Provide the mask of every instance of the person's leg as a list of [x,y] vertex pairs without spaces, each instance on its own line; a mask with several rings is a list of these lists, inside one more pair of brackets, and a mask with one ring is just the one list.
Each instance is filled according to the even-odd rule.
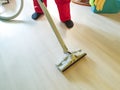
[[65,24],[68,28],[72,28],[74,24],[73,23],[71,19],[70,8],[70,0],[55,0],[59,13],[60,20],[65,23]]
[[[39,5],[38,1],[37,0],[33,0],[34,8],[35,12],[32,14],[32,19],[36,20],[37,19],[42,15],[43,15],[43,12],[40,6]],[[47,0],[43,0],[46,6],[47,6]]]

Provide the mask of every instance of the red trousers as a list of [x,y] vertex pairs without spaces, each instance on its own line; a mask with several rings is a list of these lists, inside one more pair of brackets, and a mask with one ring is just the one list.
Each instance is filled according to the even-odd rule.
[[[60,20],[63,22],[69,20],[71,20],[70,9],[70,0],[55,0],[55,2],[57,6],[59,13]],[[43,13],[37,1],[38,0],[33,0],[33,1],[35,12],[39,13]],[[43,1],[47,7],[47,0],[43,0]]]

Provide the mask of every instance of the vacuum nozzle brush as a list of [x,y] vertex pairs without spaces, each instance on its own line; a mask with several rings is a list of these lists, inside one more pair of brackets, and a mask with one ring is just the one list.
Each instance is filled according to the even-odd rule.
[[77,51],[70,53],[72,52],[65,53],[68,54],[64,59],[64,61],[63,59],[60,63],[56,64],[57,68],[62,72],[69,68],[69,67],[82,58],[87,54],[81,51],[83,50],[79,50]]

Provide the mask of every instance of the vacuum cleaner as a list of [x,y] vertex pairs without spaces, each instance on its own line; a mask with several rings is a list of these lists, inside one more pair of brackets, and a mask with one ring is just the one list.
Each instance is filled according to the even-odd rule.
[[40,6],[42,9],[42,10],[47,18],[49,22],[49,23],[51,26],[60,44],[63,49],[64,53],[65,54],[66,54],[64,59],[58,63],[56,65],[59,71],[60,70],[62,72],[68,69],[69,67],[82,58],[86,55],[88,55],[81,50],[76,51],[72,52],[68,51],[68,49],[65,44],[57,29],[56,26],[53,21],[44,3],[42,0],[38,0],[38,2]]

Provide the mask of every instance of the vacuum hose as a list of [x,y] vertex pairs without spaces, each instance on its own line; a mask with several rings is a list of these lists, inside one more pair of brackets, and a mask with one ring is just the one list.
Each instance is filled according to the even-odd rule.
[[23,8],[23,0],[20,0],[20,4],[19,2],[20,6],[17,12],[11,16],[5,16],[3,15],[4,16],[0,15],[0,20],[10,20],[16,18],[21,12]]

